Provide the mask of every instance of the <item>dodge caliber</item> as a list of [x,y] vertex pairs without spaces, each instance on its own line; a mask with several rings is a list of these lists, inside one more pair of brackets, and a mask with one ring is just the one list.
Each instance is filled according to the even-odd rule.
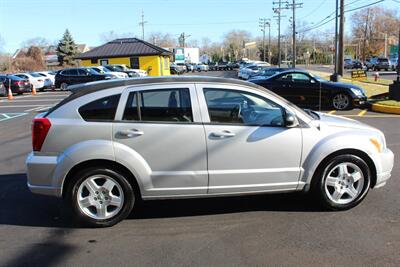
[[76,219],[86,225],[101,227],[114,225],[128,216],[140,200],[168,199],[301,191],[313,193],[324,207],[333,210],[344,210],[354,207],[364,199],[370,189],[382,187],[390,178],[394,157],[393,153],[387,148],[384,134],[379,130],[351,119],[303,110],[264,88],[254,84],[238,80],[204,77],[159,77],[103,81],[72,86],[72,94],[48,111],[39,115],[33,120],[32,131],[33,150],[26,159],[28,186],[32,192],[63,198],[68,202]]

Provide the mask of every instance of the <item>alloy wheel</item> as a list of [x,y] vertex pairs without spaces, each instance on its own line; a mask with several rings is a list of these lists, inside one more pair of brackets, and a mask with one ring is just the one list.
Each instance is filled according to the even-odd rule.
[[82,182],[78,189],[77,196],[77,201],[79,209],[85,214],[93,219],[100,220],[110,219],[118,214],[122,208],[124,203],[124,193],[120,184],[115,180],[109,176],[105,175],[95,175],[87,178]]
[[362,170],[356,164],[349,162],[343,162],[333,167],[326,176],[324,188],[327,196],[330,200],[336,204],[346,204],[350,203],[356,199],[361,193],[363,189],[365,179]]
[[348,108],[350,104],[350,97],[345,94],[338,94],[334,96],[333,101],[333,107],[338,110],[344,110]]

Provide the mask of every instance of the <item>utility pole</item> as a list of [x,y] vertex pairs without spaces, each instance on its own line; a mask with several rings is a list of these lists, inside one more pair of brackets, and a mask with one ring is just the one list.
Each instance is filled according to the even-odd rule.
[[334,43],[335,41],[334,48],[334,53],[335,51],[334,58],[334,73],[330,76],[330,80],[333,81],[338,81],[338,76],[337,78],[338,72],[338,23],[339,13],[338,15],[339,9],[339,0],[336,0],[335,19],[335,36]]
[[144,20],[144,13],[142,10],[141,21],[139,24],[140,27],[141,25],[142,29],[142,40],[144,40],[144,25],[149,22],[145,21]]
[[341,76],[343,76],[344,72],[344,0],[340,0],[340,19],[339,38],[339,53],[338,58],[338,74]]
[[387,33],[384,33],[384,57],[387,58],[387,45],[388,41],[387,37]]
[[185,44],[186,39],[190,37],[192,35],[187,35],[183,32],[180,36],[179,38],[179,42],[181,47],[185,48],[185,46],[186,42]]
[[[270,54],[270,19],[264,18],[260,18],[259,21],[259,28],[260,26],[262,33],[263,31],[263,39],[262,43],[263,49],[263,60],[265,63],[266,59],[266,55],[265,42],[265,34],[266,27],[269,27],[269,38],[268,53]],[[270,55],[269,57],[269,64],[270,62]]]
[[282,16],[281,14],[282,10],[287,8],[282,7],[282,4],[288,4],[288,2],[286,1],[278,0],[278,2],[273,2],[273,5],[277,5],[277,7],[275,7],[274,6],[273,11],[278,15],[273,17],[277,18],[278,24],[278,65],[280,68],[281,62],[281,23],[281,18],[285,16]]
[[294,0],[292,0],[292,4],[288,4],[285,6],[289,9],[290,7],[292,10],[292,55],[293,59],[292,66],[294,69],[296,66],[296,57],[297,59],[296,52],[296,19],[295,15],[297,7],[298,8],[302,8],[302,3],[296,3],[296,1]]

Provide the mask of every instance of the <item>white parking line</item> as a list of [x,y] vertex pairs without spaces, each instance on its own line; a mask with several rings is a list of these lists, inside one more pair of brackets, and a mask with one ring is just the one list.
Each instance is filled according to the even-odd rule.
[[44,105],[6,105],[4,106],[0,106],[0,108],[10,108],[25,107],[40,107]]
[[[60,98],[58,99],[39,99],[25,100],[27,99],[22,100],[18,100],[15,102],[57,102],[57,100],[61,100],[60,101],[65,98]],[[4,101],[0,101],[1,102],[6,102]]]

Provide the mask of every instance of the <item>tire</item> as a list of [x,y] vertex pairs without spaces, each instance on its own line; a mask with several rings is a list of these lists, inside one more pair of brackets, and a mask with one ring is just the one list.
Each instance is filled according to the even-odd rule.
[[[312,180],[315,181],[313,190],[319,198],[321,204],[326,208],[332,210],[346,210],[355,207],[364,199],[368,192],[370,187],[371,174],[370,169],[364,160],[357,156],[350,154],[336,156],[326,161],[326,163],[319,167]],[[346,170],[347,174],[340,175],[340,170]],[[358,180],[354,182],[355,179],[359,179]]]
[[62,92],[63,91],[67,90],[68,84],[64,82],[60,84],[60,88]]
[[353,108],[353,103],[352,99],[348,94],[344,93],[336,93],[331,99],[331,105],[333,109],[340,110],[349,110]]
[[[98,167],[85,169],[77,173],[69,185],[66,199],[70,206],[75,220],[81,224],[92,227],[109,227],[114,225],[126,218],[131,212],[137,199],[135,192],[130,184],[124,175],[111,169]],[[112,202],[117,203],[114,207]],[[86,203],[84,203],[84,199],[87,199]],[[108,182],[109,185],[103,186]],[[78,198],[82,198],[80,202]],[[109,209],[110,205],[112,209]]]

